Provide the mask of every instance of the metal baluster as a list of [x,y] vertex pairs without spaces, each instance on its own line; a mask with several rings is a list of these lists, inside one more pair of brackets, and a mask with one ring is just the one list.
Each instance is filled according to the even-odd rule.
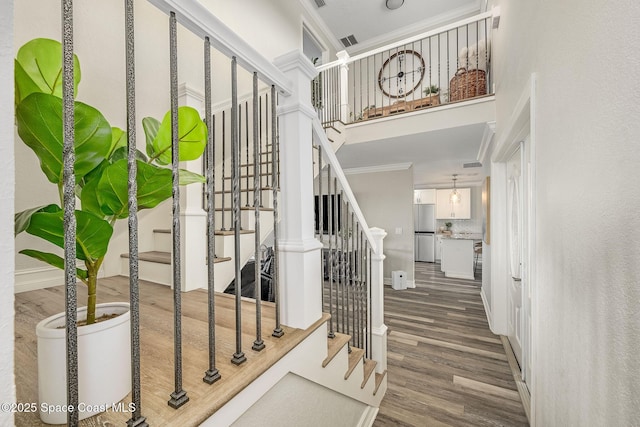
[[222,377],[216,367],[215,356],[216,343],[215,332],[215,284],[214,280],[215,250],[215,149],[214,145],[215,129],[215,118],[211,112],[212,99],[211,94],[211,46],[209,37],[205,37],[204,53],[205,69],[205,120],[208,130],[205,162],[206,166],[207,221],[207,243],[208,303],[208,338],[209,366],[203,378],[204,383],[212,384]]
[[[318,213],[318,222],[319,238],[320,242],[323,242],[324,224],[323,218],[324,212],[323,187],[322,186],[322,147],[318,145]],[[324,246],[321,249],[321,281],[322,285],[321,300],[322,305],[321,306],[324,312],[324,304],[325,300],[324,295],[324,286],[325,280],[324,278],[325,266]]]
[[350,321],[350,285],[351,287],[350,278],[351,280],[350,271],[350,248],[349,235],[350,231],[349,224],[349,203],[345,199],[344,222],[344,228],[343,232],[345,245],[344,248],[344,260],[345,264],[344,273],[344,287],[345,293],[344,297],[345,301],[346,333],[351,336],[348,347],[349,353],[351,352],[351,348],[353,345],[353,338]]
[[355,346],[357,346],[358,334],[356,324],[357,313],[356,312],[356,297],[357,289],[356,280],[355,251],[354,253],[355,245],[354,220],[354,213],[352,209],[350,217],[350,227],[349,238],[351,245],[351,251],[349,256],[350,262],[350,285],[352,289],[351,295],[352,299],[352,325],[354,337],[353,340]]
[[78,406],[79,402],[78,391],[77,313],[76,268],[76,235],[77,227],[75,215],[75,181],[74,168],[75,160],[74,131],[75,127],[74,112],[74,71],[73,48],[73,0],[63,0],[62,7],[63,69],[62,73],[63,89],[62,95],[63,99],[63,193],[64,259],[66,318],[65,324],[66,334],[67,401],[66,403],[75,409],[68,412],[67,417],[68,426],[78,426]]
[[355,282],[356,292],[356,322],[358,334],[357,344],[358,348],[363,348],[362,339],[361,314],[362,312],[362,298],[360,285],[361,283],[360,269],[361,265],[360,257],[361,253],[360,246],[360,241],[359,222],[355,221],[355,226],[354,234],[355,240],[355,247],[356,249],[354,254],[355,262],[355,274],[356,278]]
[[359,249],[358,253],[359,263],[359,273],[360,281],[359,279],[360,297],[360,325],[359,329],[361,333],[361,342],[362,348],[364,348],[366,354],[366,340],[364,336],[365,326],[365,317],[366,295],[364,288],[364,258],[364,234],[361,229],[359,232]]
[[371,282],[372,274],[372,260],[371,258],[372,254],[372,250],[370,245],[368,243],[368,269],[367,284],[368,296],[367,300],[368,304],[368,327],[367,334],[369,342],[369,353],[371,358],[373,356],[372,351],[372,288],[372,280]]
[[[260,199],[262,196],[262,171],[261,166],[263,161],[262,152],[263,154],[262,148],[263,142],[262,144],[263,138],[262,125],[263,121],[262,106],[262,98],[260,95],[259,100],[259,151],[257,163],[255,163],[254,169],[254,173],[260,173],[260,186],[259,190],[260,194]],[[267,121],[265,117],[265,126]]]
[[274,270],[273,279],[275,294],[275,327],[272,336],[279,338],[285,334],[280,323],[279,279],[278,281],[279,274],[278,270],[279,266],[278,239],[278,192],[279,188],[278,177],[278,160],[275,154],[279,146],[276,107],[276,93],[275,86],[271,86],[271,104],[272,154],[272,166],[271,170],[272,174],[272,183],[274,218],[273,234],[274,238]]
[[[249,114],[248,100],[245,103],[245,117],[246,129],[245,133],[246,139],[246,169],[245,167],[246,173],[246,207],[250,207],[249,198],[249,192],[250,194],[249,188],[250,182],[249,177],[250,173],[249,162]],[[254,169],[254,175],[257,173]]]
[[328,232],[328,241],[329,249],[327,262],[329,285],[329,315],[330,313],[328,338],[335,338],[334,325],[334,315],[333,304],[334,270],[333,241],[334,217],[334,203],[333,196],[334,192],[331,191],[331,165],[327,163],[327,181],[328,203],[328,222],[327,226]]
[[226,184],[225,180],[226,166],[226,115],[224,109],[222,112],[222,191],[221,214],[221,230],[224,231],[226,230],[225,223],[225,214]]
[[346,262],[345,245],[346,247],[345,238],[345,213],[344,190],[341,190],[340,194],[341,196],[341,208],[340,215],[341,225],[339,233],[341,242],[340,249],[340,280],[341,292],[342,314],[342,333],[347,333],[346,311],[345,297],[346,287]]
[[[268,92],[265,96],[265,145],[264,145],[266,156],[265,155],[266,167],[267,174],[266,187],[269,184],[268,179],[270,165],[269,160],[269,119],[268,121],[269,113],[269,97]],[[271,159],[273,164],[273,158],[275,147],[275,139],[273,135],[275,135],[275,127],[271,142]],[[263,168],[262,166],[263,162],[261,156],[260,168],[259,166],[260,174],[260,182],[262,188],[263,176]],[[260,207],[263,207],[263,196],[261,191],[260,194]],[[271,184],[273,188],[274,187],[273,175]],[[275,116],[275,109],[271,113]],[[275,95],[273,98],[275,101]]]
[[170,71],[171,93],[171,120],[172,142],[172,172],[173,182],[172,199],[173,203],[172,216],[173,258],[172,262],[173,274],[174,325],[174,343],[175,389],[168,403],[172,408],[176,409],[186,403],[189,399],[182,387],[182,351],[181,318],[181,267],[180,258],[181,254],[180,241],[180,201],[179,178],[179,141],[178,118],[178,80],[177,57],[177,24],[175,12],[170,12]]
[[231,63],[231,86],[232,90],[231,111],[231,142],[232,164],[231,174],[232,182],[232,215],[234,238],[235,290],[236,350],[232,357],[231,362],[237,365],[244,363],[247,359],[242,351],[241,292],[242,285],[241,280],[240,241],[240,199],[239,190],[240,174],[239,159],[240,141],[239,137],[237,89],[237,59],[233,55]]
[[129,214],[128,221],[129,243],[130,324],[131,358],[132,402],[134,406],[131,417],[127,422],[128,426],[148,426],[145,418],[141,414],[140,358],[139,311],[138,255],[137,181],[136,142],[135,85],[135,54],[134,31],[134,15],[133,0],[125,0],[125,30],[126,72],[127,122],[128,179],[128,204]]
[[[261,311],[261,295],[262,289],[260,245],[261,247],[260,224],[260,209],[258,205],[259,194],[258,191],[260,182],[258,174],[255,172],[257,168],[259,150],[258,143],[258,77],[256,71],[253,74],[253,135],[254,155],[254,198],[255,220],[255,252],[254,256],[255,260],[255,272],[254,276],[255,282],[254,288],[256,304],[256,339],[253,344],[252,349],[256,351],[260,351],[265,348],[265,344],[262,338]],[[249,190],[248,184],[246,189]]]

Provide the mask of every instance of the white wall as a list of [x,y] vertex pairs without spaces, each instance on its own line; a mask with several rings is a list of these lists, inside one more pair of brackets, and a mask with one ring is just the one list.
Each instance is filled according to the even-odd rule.
[[[4,142],[0,143],[0,182],[4,183],[0,187],[0,249],[0,293],[2,297],[0,301],[0,374],[0,403],[6,403],[15,402],[14,367],[14,300],[13,296],[14,278],[14,250],[13,227],[14,199],[14,150],[13,146],[14,124],[13,118],[14,114],[13,99],[14,88],[13,81],[13,1],[0,2],[0,91],[3,95],[3,100],[0,104],[0,140]],[[13,425],[13,414],[9,411],[0,411],[0,425],[6,426]]]
[[[640,240],[637,233],[640,228],[640,194],[635,183],[640,182],[640,152],[638,145],[640,134],[640,83],[632,74],[640,64],[640,57],[636,53],[640,45],[640,3],[628,0],[607,4],[574,0],[518,2],[494,0],[501,9],[500,27],[494,34],[494,59],[496,90],[496,140],[500,141],[509,124],[512,111],[532,71],[537,73],[537,104],[534,112],[536,139],[536,236],[537,280],[534,291],[533,407],[535,426],[570,426],[637,425],[640,415],[640,371],[637,366],[640,343]],[[604,96],[595,95],[602,88]]]
[[[414,282],[414,233],[413,210],[413,172],[412,167],[405,170],[356,174],[347,174],[348,181],[369,226],[382,228],[388,233],[384,241],[384,253],[386,257],[384,261],[384,277],[390,280],[392,271],[397,270],[407,271],[407,281]],[[396,228],[402,228],[401,234],[396,234]]]

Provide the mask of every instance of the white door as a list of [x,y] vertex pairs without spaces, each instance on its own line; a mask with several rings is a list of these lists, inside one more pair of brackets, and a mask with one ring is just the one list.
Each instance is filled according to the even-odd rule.
[[523,364],[523,357],[522,353],[523,343],[523,284],[522,264],[523,256],[523,201],[522,150],[522,143],[507,163],[507,238],[509,277],[508,281],[507,314],[508,338],[522,370]]

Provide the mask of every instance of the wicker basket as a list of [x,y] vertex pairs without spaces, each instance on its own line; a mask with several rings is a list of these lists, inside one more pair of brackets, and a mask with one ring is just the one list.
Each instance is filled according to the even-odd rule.
[[487,94],[486,81],[486,73],[484,70],[474,69],[468,71],[463,68],[459,68],[450,82],[450,101],[452,102]]

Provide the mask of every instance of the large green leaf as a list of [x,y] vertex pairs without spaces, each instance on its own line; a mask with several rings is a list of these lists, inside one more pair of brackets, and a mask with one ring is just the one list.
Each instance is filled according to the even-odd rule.
[[[106,221],[91,213],[76,210],[75,214],[77,226],[76,235],[76,258],[83,260],[95,260],[102,257],[106,254],[109,242],[113,232],[112,226]],[[64,239],[63,212],[60,208],[57,212],[37,212],[32,215],[30,222],[26,230],[28,233],[36,236],[48,241],[61,248],[64,248]]]
[[[59,268],[64,270],[64,259],[61,257],[55,254],[38,251],[36,250],[26,249],[19,252],[20,253],[26,255],[44,262],[55,267]],[[86,280],[88,276],[87,270],[76,268],[76,274],[81,280]]]
[[[179,160],[184,161],[193,160],[199,158],[202,154],[206,145],[207,137],[207,130],[206,126],[195,109],[190,107],[180,107],[178,110],[178,130],[179,152]],[[152,154],[149,154],[152,159],[156,159],[159,164],[169,164],[172,162],[171,143],[171,112],[169,111],[165,116],[152,143]]]
[[112,142],[108,153],[106,157],[111,159],[112,154],[118,149],[123,147],[127,147],[127,133],[121,129],[113,126],[112,131]]
[[[62,180],[63,163],[62,154],[63,148],[62,125],[62,100],[54,96],[40,93],[32,93],[17,106],[16,115],[20,138],[37,154],[42,169],[50,182],[57,184]],[[76,180],[79,180],[102,162],[109,151],[112,141],[111,128],[109,124],[99,111],[86,104],[75,102],[74,112],[75,116],[75,170]]]
[[102,211],[98,198],[98,193],[97,189],[100,179],[90,179],[84,186],[80,195],[81,207],[83,211],[92,213],[97,216],[102,218],[108,215]]
[[[128,181],[127,160],[122,158],[105,169],[96,190],[97,197],[101,211],[107,215],[119,218],[124,218],[128,216]],[[168,169],[137,161],[137,192],[138,210],[152,208],[172,196],[172,172]]]
[[47,212],[56,212],[60,210],[60,206],[53,204],[41,206],[25,210],[21,212],[15,214],[14,221],[14,232],[16,236],[27,229],[29,225],[31,220],[31,216],[35,213],[40,211]]
[[179,185],[188,185],[194,183],[206,183],[206,178],[202,175],[182,169],[180,169],[179,176]]
[[157,135],[160,125],[160,121],[152,117],[145,117],[142,121],[146,142],[146,151],[148,156],[152,157],[154,152],[153,143]]
[[[120,160],[128,158],[128,147],[124,146],[126,147],[121,147],[114,151],[110,158],[111,163],[114,163]],[[145,154],[140,151],[141,150],[136,149],[136,159],[145,162],[149,161]]]
[[[28,42],[19,49],[16,60],[20,67],[16,67],[15,78],[17,93],[16,99],[18,103],[25,99],[28,95],[36,91],[61,97],[62,91],[62,46],[60,42],[51,39],[37,38]],[[74,93],[77,93],[77,89],[81,76],[78,58],[74,54]]]

